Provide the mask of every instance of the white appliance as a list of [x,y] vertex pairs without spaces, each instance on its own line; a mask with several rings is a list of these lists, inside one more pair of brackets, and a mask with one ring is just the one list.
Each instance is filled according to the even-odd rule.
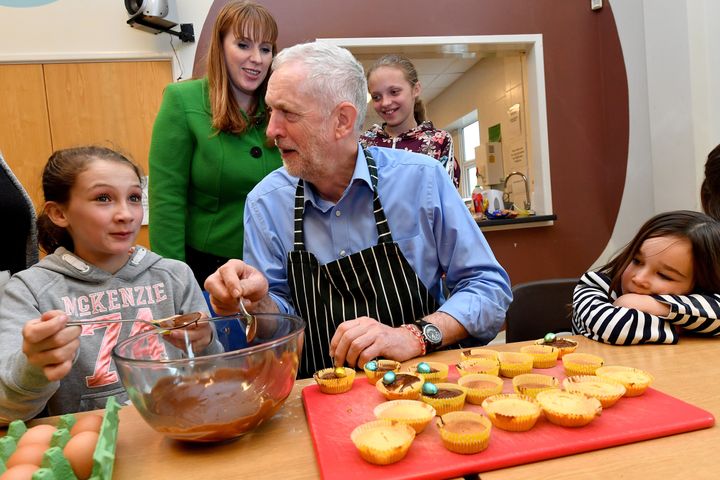
[[127,22],[131,27],[155,34],[163,32],[167,32],[178,24],[175,18],[176,13],[175,0],[125,0],[125,5],[129,18]]
[[504,202],[503,198],[504,192],[497,190],[493,189],[489,189],[482,192],[483,196],[488,202],[487,211],[492,212],[504,209]]
[[504,183],[504,177],[505,179],[501,142],[490,142],[486,144],[487,157],[486,155],[487,169],[487,183],[493,185]]

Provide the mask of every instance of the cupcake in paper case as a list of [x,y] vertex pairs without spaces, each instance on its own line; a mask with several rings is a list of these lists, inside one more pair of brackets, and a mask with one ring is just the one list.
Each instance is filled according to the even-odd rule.
[[427,382],[438,383],[446,381],[448,377],[449,367],[447,364],[439,362],[430,361],[430,362],[423,361],[411,366],[410,370],[412,374],[420,376]]
[[385,373],[380,381],[376,382],[376,387],[381,394],[388,400],[407,399],[418,399],[421,393],[421,389],[424,381],[421,377],[408,373],[396,373],[391,371]]
[[379,359],[377,360],[373,360],[366,363],[363,368],[368,382],[374,385],[381,379],[386,372],[391,371],[398,373],[402,365],[398,361],[383,359]]
[[505,384],[502,379],[495,375],[485,374],[469,374],[461,377],[457,380],[458,385],[465,387],[467,392],[466,401],[471,404],[480,405],[488,397],[501,393]]
[[507,378],[512,378],[518,375],[531,372],[533,367],[533,358],[530,354],[518,352],[499,352],[500,370],[500,375]]
[[626,392],[624,385],[615,381],[593,375],[580,375],[568,377],[563,380],[563,388],[572,393],[580,393],[598,399],[604,409],[608,408],[615,404]]
[[313,377],[318,385],[321,392],[329,394],[337,394],[349,391],[352,387],[355,376],[355,370],[347,367],[338,367],[336,368],[330,368],[322,369],[316,372]]
[[596,370],[602,366],[604,362],[602,358],[595,355],[584,353],[571,353],[563,356],[562,361],[566,376],[583,375],[594,375]]
[[445,414],[439,417],[436,422],[444,446],[450,451],[461,454],[474,454],[483,451],[488,447],[490,439],[492,424],[487,417],[477,412],[465,411],[454,411]]
[[392,400],[380,404],[375,407],[373,411],[376,418],[381,419],[386,419],[405,423],[414,429],[416,433],[420,433],[424,430],[436,413],[435,409],[427,403],[417,400]]
[[421,400],[431,405],[436,411],[436,415],[443,415],[448,412],[463,409],[467,395],[466,388],[457,384],[451,383],[441,383],[435,384],[428,382],[423,385],[422,390]]
[[539,393],[545,390],[555,389],[559,389],[559,381],[555,377],[547,375],[530,373],[531,374],[522,374],[514,377],[512,380],[513,389],[516,393],[526,395],[534,398]]
[[380,419],[357,426],[351,433],[351,440],[358,450],[362,458],[367,462],[378,465],[388,465],[402,460],[406,455],[415,437],[415,430],[405,423],[386,419]]
[[461,361],[469,359],[479,358],[494,359],[498,359],[499,352],[495,350],[484,348],[473,348],[469,349],[461,350],[460,354],[461,356]]
[[536,344],[551,346],[558,349],[558,359],[561,359],[565,354],[572,353],[577,349],[578,343],[577,341],[567,338],[557,336],[553,333],[548,333],[545,337],[536,341]]
[[482,407],[494,426],[503,430],[509,431],[520,432],[530,430],[536,423],[541,414],[541,409],[536,400],[529,396],[516,394],[500,394],[486,398],[482,403]]
[[500,364],[498,359],[482,358],[470,358],[457,363],[456,366],[457,370],[461,376],[472,374],[480,374],[499,375]]
[[521,347],[521,352],[530,354],[533,358],[533,368],[540,369],[552,368],[556,366],[559,350],[554,347],[546,345],[538,345],[534,344],[532,345],[528,345]]
[[595,373],[599,378],[606,378],[620,383],[625,387],[626,391],[624,396],[628,397],[632,397],[641,395],[645,392],[655,378],[649,373],[640,369],[624,366],[606,366],[597,369]]
[[602,413],[602,407],[600,401],[595,398],[586,396],[580,393],[575,393],[559,390],[548,390],[538,393],[536,400],[540,405],[546,418],[551,422],[558,425],[566,427],[578,427],[585,426]]

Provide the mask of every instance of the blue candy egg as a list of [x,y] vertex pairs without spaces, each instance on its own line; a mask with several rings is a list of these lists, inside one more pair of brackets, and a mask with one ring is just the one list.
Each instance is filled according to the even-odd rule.
[[435,384],[431,383],[427,382],[429,383],[424,383],[422,387],[422,393],[426,395],[433,395],[437,394],[438,390],[437,386]]
[[417,366],[417,372],[420,373],[429,373],[431,372],[431,368],[428,363],[424,362],[420,362]]
[[376,371],[378,367],[377,361],[373,360],[366,363],[364,368],[371,371]]
[[386,385],[392,384],[396,379],[396,374],[392,371],[387,371],[383,376],[383,383]]

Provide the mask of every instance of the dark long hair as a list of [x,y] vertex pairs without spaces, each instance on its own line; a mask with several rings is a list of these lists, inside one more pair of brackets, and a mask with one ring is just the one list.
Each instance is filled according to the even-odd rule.
[[[387,54],[379,58],[368,71],[366,77],[369,81],[370,76],[373,71],[380,67],[392,67],[400,69],[403,72],[404,76],[413,89],[419,81],[417,72],[411,60],[403,55],[397,54]],[[424,104],[421,99],[417,96],[413,108],[413,112],[416,123],[419,125],[426,120],[426,112]]]
[[622,294],[621,285],[621,277],[626,268],[637,254],[645,240],[658,237],[670,236],[688,239],[691,244],[694,281],[693,293],[720,293],[720,223],[704,213],[684,210],[658,214],[647,221],[640,229],[634,238],[609,262],[598,270],[608,275],[611,280],[610,290],[618,294]]
[[720,221],[720,143],[708,155],[705,165],[704,173],[705,177],[701,186],[701,202],[703,210],[709,215]]
[[[117,162],[130,166],[141,181],[143,177],[140,168],[125,156],[109,148],[98,146],[83,146],[55,151],[49,158],[42,175],[42,186],[45,203],[51,201],[61,205],[67,205],[70,199],[70,192],[77,179],[78,175],[88,168],[90,164],[98,159]],[[66,228],[55,225],[43,209],[37,219],[38,239],[40,246],[45,253],[51,253],[61,246],[71,251],[74,251],[74,244],[71,236]]]

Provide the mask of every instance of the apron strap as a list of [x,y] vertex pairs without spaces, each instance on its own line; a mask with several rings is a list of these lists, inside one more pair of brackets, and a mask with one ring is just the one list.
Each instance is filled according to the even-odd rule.
[[[377,186],[378,180],[377,168],[373,157],[367,149],[363,149],[367,162],[368,169],[374,194],[373,199],[373,211],[375,219],[378,236],[378,243],[393,243],[391,231],[381,203],[379,198]],[[303,225],[304,204],[305,200],[304,195],[304,180],[299,178],[296,190],[294,212],[294,251],[302,251],[306,250],[304,242]]]

